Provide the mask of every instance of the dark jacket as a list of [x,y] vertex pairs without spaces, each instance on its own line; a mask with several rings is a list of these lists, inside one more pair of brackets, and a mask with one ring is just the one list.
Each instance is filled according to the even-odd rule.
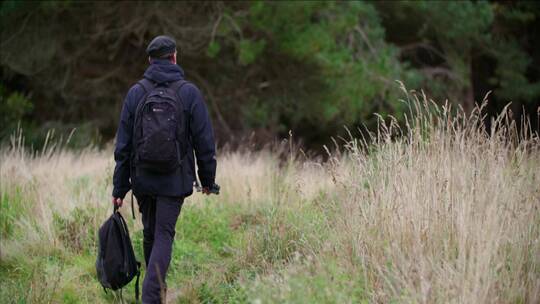
[[[211,123],[205,103],[200,91],[195,85],[189,83],[182,86],[179,90],[179,95],[183,104],[187,124],[186,129],[189,133],[191,139],[187,144],[187,158],[182,166],[176,172],[165,175],[146,172],[132,168],[131,163],[133,123],[136,107],[146,92],[140,84],[136,84],[130,88],[124,101],[117,133],[116,144],[114,155],[116,163],[113,179],[113,197],[124,198],[127,192],[132,188],[135,195],[168,196],[188,196],[192,194],[195,178],[194,151],[197,159],[198,175],[203,187],[209,187],[214,184],[216,170],[215,147],[213,131]],[[184,78],[183,69],[167,60],[158,60],[154,59],[145,72],[143,77],[158,83],[176,81]]]

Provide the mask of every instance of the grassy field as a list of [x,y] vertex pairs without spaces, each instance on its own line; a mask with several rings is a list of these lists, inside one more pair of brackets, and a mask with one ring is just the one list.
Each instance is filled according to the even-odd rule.
[[[178,223],[171,267],[168,276],[169,295],[178,303],[538,303],[540,299],[540,142],[537,136],[518,131],[505,111],[493,125],[493,130],[488,132],[481,127],[479,111],[469,115],[411,97],[411,114],[406,127],[398,128],[390,119],[366,140],[350,138],[340,152],[333,152],[326,162],[307,159],[300,153],[287,150],[251,152],[220,152],[217,181],[222,185],[222,195],[206,197],[196,194],[186,200]],[[40,153],[28,152],[15,137],[10,146],[1,150],[0,269],[0,303],[109,303],[117,301],[112,293],[106,296],[95,278],[96,232],[111,211],[110,200],[113,164],[112,151],[91,149],[75,152],[51,146]],[[137,256],[142,260],[142,230],[140,216],[133,222],[128,199],[121,211],[129,221]],[[129,303],[134,301],[132,286],[123,291]]]

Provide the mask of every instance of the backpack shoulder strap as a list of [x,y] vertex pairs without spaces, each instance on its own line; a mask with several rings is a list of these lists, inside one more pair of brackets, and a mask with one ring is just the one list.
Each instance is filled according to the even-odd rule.
[[136,129],[141,109],[144,103],[144,101],[150,92],[155,88],[156,84],[148,79],[144,78],[136,82],[143,88],[144,92],[144,93],[138,102],[136,108],[134,115],[133,130],[133,137],[136,138]]
[[[183,79],[179,80],[174,82],[170,85],[170,87],[173,91],[181,108],[181,110],[183,113],[186,107],[180,93],[180,89],[185,85],[191,82],[188,81]],[[181,133],[185,134],[189,133],[187,132],[186,131],[188,127],[189,119],[186,118],[188,117],[184,117],[184,120],[183,125],[179,125],[179,127],[181,131]],[[185,159],[186,151],[186,146],[185,144],[181,147],[183,151],[182,152]],[[186,141],[188,141],[189,140],[186,135]]]
[[145,92],[145,95],[152,91],[155,87],[156,86],[155,83],[146,78],[144,78],[136,82],[140,85],[141,85]]
[[186,84],[190,83],[190,82],[183,79],[176,81],[171,84],[170,87],[175,93],[179,99],[181,99],[180,96],[180,92],[179,92],[182,86],[183,86]]

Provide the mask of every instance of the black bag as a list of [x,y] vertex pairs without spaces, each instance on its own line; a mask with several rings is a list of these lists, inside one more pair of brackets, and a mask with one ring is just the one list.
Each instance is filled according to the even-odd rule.
[[147,79],[144,79],[138,82],[144,89],[146,93],[137,106],[134,118],[133,131],[133,146],[134,148],[133,163],[136,168],[141,168],[151,172],[166,173],[175,171],[181,164],[182,160],[185,155],[186,140],[185,131],[185,118],[183,105],[178,94],[179,89],[188,81],[180,80],[172,83],[156,84]]
[[135,293],[137,301],[139,297],[139,286],[140,268],[141,264],[136,260],[130,238],[128,229],[125,221],[119,212],[117,212],[118,208],[115,206],[113,214],[105,222],[99,230],[99,243],[98,256],[96,262],[96,268],[98,279],[106,293],[107,289],[116,290],[120,289],[129,283],[136,275]]

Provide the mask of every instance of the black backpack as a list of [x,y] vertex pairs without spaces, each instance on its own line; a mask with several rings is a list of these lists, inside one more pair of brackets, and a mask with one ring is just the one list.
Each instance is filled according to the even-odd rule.
[[170,83],[164,83],[156,84],[147,79],[144,79],[138,82],[145,90],[145,94],[137,106],[134,118],[133,131],[133,163],[136,168],[141,168],[151,172],[160,173],[167,173],[175,171],[181,164],[185,154],[186,144],[184,108],[182,103],[178,94],[179,90],[187,81],[181,80]]
[[118,211],[116,205],[113,214],[104,223],[99,230],[99,243],[98,256],[96,262],[96,268],[98,279],[106,293],[107,289],[116,290],[120,289],[129,283],[136,275],[135,293],[137,301],[139,297],[139,286],[140,268],[141,264],[136,260],[126,223],[124,219]]

